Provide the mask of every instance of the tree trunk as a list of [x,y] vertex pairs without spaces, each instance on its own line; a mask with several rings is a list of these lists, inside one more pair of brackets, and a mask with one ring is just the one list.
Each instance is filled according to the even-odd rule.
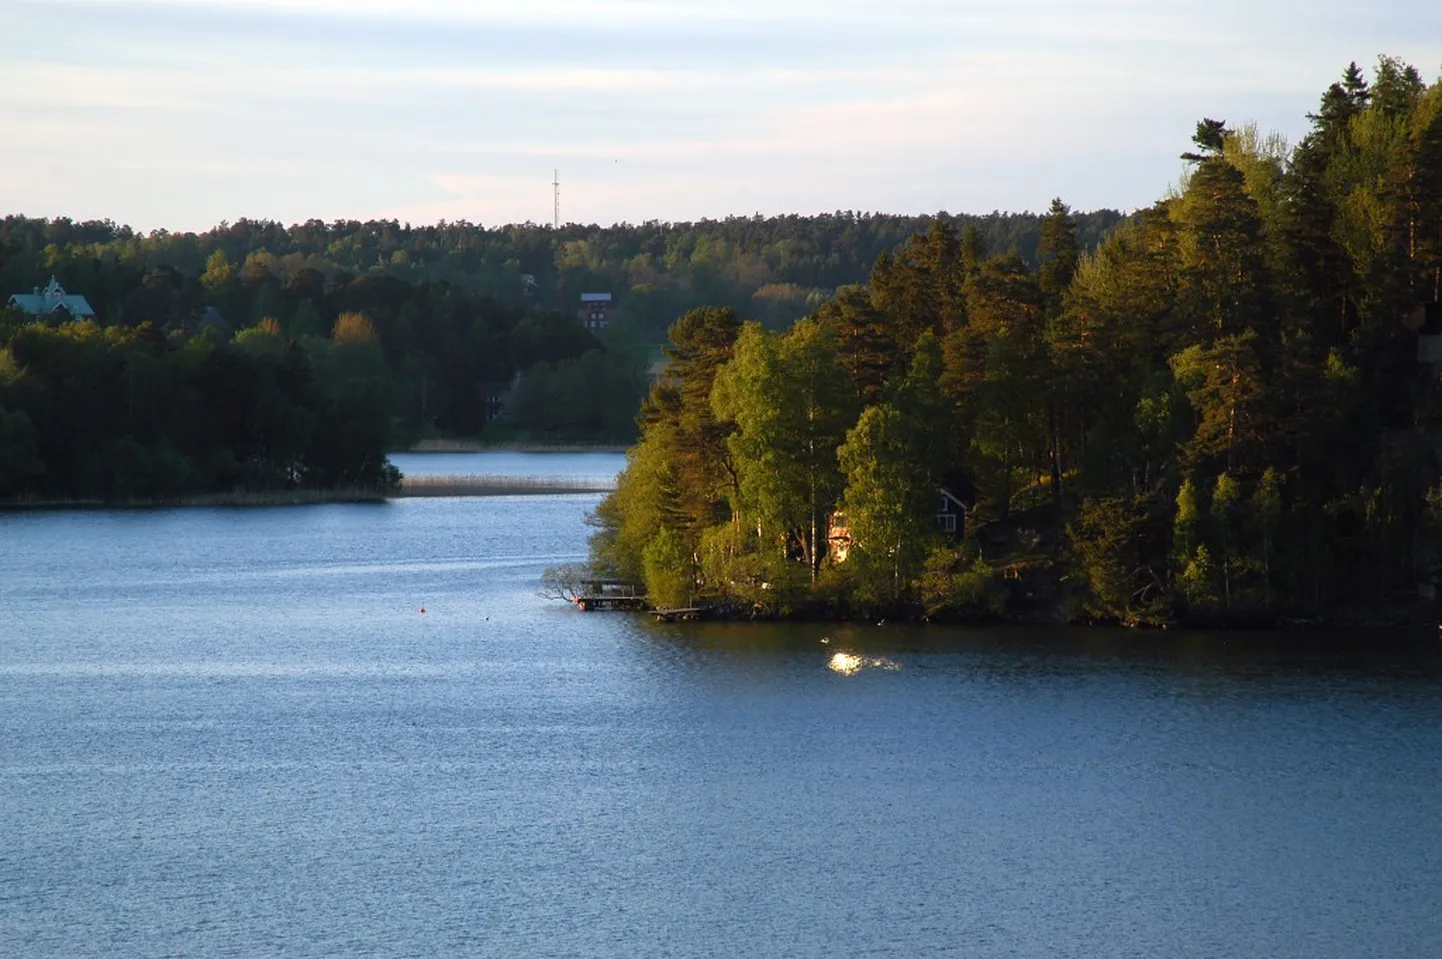
[[811,541],[809,561],[810,569],[810,580],[814,587],[818,577],[820,557],[818,512],[813,501],[811,512]]
[[1060,505],[1061,497],[1061,478],[1062,474],[1061,461],[1060,425],[1055,403],[1049,405],[1048,413],[1049,419],[1049,429],[1051,440],[1051,464],[1052,498],[1054,505]]

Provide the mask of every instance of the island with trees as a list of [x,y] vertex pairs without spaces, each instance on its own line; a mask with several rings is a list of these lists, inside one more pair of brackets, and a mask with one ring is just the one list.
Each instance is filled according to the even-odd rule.
[[641,433],[615,491],[596,509],[589,576],[643,583],[651,604],[770,616],[962,618],[996,615],[1131,624],[1386,621],[1433,616],[1442,549],[1442,483],[1442,83],[1426,84],[1413,67],[1383,56],[1370,80],[1354,64],[1326,91],[1299,144],[1208,118],[1198,124],[1180,188],[1119,225],[1090,252],[1068,207],[1058,199],[1040,222],[1033,259],[991,247],[980,232],[937,220],[874,263],[868,282],[844,286],[784,332],[746,321],[726,306],[690,310],[671,330],[665,372],[644,403]]

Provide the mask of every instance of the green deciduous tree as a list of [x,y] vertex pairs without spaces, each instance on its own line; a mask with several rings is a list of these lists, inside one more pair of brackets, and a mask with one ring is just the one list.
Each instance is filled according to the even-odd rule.
[[649,598],[659,608],[679,608],[689,606],[695,594],[694,555],[682,536],[668,527],[662,527],[646,546],[642,553],[644,580]]
[[825,551],[826,517],[841,493],[843,484],[835,453],[856,416],[856,403],[828,330],[814,321],[801,321],[784,337],[767,333],[757,324],[748,324],[737,339],[732,359],[717,374],[712,401],[718,420],[734,422],[736,430],[727,440],[738,481],[732,507],[737,526],[753,524],[763,542],[780,542],[784,553],[795,543],[814,583]]
[[936,429],[946,405],[936,381],[940,371],[939,349],[933,336],[920,338],[915,359],[905,382],[892,401],[866,409],[837,454],[847,481],[842,505],[854,541],[848,565],[854,565],[858,596],[863,602],[886,609],[911,600],[915,583],[931,550],[936,533],[933,524],[942,461],[936,450]]

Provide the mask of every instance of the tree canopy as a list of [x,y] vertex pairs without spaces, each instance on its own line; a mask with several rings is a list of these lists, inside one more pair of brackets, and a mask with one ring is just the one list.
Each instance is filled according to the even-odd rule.
[[[322,341],[376,344],[389,443],[400,444],[429,435],[554,442],[631,442],[659,347],[677,316],[712,305],[781,331],[831,298],[838,288],[863,281],[879,255],[933,256],[906,238],[918,229],[953,238],[962,227],[974,241],[1035,256],[1040,219],[1030,214],[916,217],[840,213],[816,217],[733,218],[700,223],[546,227],[527,225],[487,228],[465,222],[417,226],[389,221],[282,224],[244,219],[200,233],[136,232],[114,223],[8,217],[0,221],[0,297],[29,291],[53,274],[69,291],[86,296],[101,330],[147,328],[172,347],[201,335],[256,350],[293,344],[314,354]],[[577,321],[582,292],[610,292],[617,306],[603,331]],[[1110,210],[1078,217],[1081,246],[1094,243],[1122,218]],[[855,362],[874,362],[874,335],[863,330],[848,335]],[[12,314],[0,329],[23,325],[25,317]]]
[[1323,95],[1309,132],[1294,148],[1252,127],[1204,117],[1182,155],[1188,164],[1181,188],[1093,243],[1082,220],[1059,198],[1037,223],[1035,245],[1020,253],[964,225],[936,219],[876,258],[868,281],[840,286],[787,334],[729,326],[701,376],[680,351],[652,391],[642,437],[617,493],[598,510],[594,562],[650,581],[664,572],[685,581],[685,594],[771,615],[797,611],[973,616],[1007,609],[1130,623],[1409,615],[1442,574],[1442,348],[1442,124],[1442,83],[1425,84],[1413,67],[1383,56],[1369,79],[1353,63]]

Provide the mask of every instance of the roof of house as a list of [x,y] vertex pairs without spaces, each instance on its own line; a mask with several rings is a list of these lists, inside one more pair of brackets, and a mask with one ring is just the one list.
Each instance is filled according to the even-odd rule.
[[42,315],[56,312],[63,309],[73,317],[91,317],[96,315],[84,295],[68,294],[52,274],[49,284],[43,289],[37,287],[31,294],[14,294],[9,299],[9,305],[14,306],[31,315]]
[[949,512],[952,504],[963,512],[967,512],[971,509],[973,504],[967,503],[951,492],[948,488],[943,487],[938,490],[941,498],[941,512]]
[[586,303],[608,303],[612,301],[612,294],[608,293],[581,293],[581,302]]

